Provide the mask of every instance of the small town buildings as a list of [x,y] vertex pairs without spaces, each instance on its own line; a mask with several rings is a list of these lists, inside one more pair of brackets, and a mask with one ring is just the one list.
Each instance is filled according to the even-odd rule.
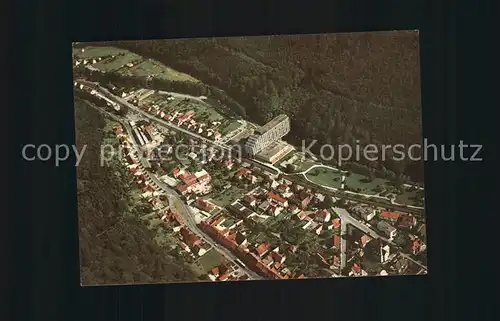
[[382,211],[379,216],[382,220],[393,223],[393,224],[397,222],[401,215],[401,214],[396,212]]
[[377,229],[380,231],[387,237],[391,240],[396,236],[397,232],[396,227],[395,229],[392,225],[385,221],[379,221],[377,225]]

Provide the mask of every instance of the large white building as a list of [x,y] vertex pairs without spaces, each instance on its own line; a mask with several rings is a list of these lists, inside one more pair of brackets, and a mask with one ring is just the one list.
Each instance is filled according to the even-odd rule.
[[276,117],[272,120],[263,126],[255,130],[254,134],[250,136],[245,146],[245,150],[248,154],[253,156],[258,153],[264,149],[272,143],[277,141],[287,134],[290,130],[290,120],[287,115],[281,114]]

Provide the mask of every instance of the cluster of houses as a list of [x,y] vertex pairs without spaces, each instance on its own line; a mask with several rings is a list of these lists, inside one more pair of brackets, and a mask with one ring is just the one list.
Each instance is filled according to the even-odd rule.
[[369,222],[376,218],[377,223],[375,224],[376,228],[386,236],[389,240],[393,240],[398,233],[398,231],[411,231],[416,229],[418,222],[416,218],[410,214],[388,211],[382,208],[374,207],[367,204],[357,203],[353,206],[349,207],[349,212],[358,216],[367,222]]
[[134,177],[135,182],[143,190],[142,197],[152,205],[154,210],[160,209],[166,206],[165,202],[161,200],[161,195],[164,195],[164,192],[150,179],[149,174],[145,169],[144,164],[140,162],[137,154],[137,150],[133,147],[132,139],[128,135],[124,134],[123,129],[121,125],[116,125],[113,130],[119,139],[125,159],[127,168]]
[[222,264],[214,267],[207,276],[213,281],[223,281],[248,280],[248,275],[242,272],[236,264],[229,263],[225,263],[227,264]]
[[230,250],[247,266],[261,275],[273,279],[305,278],[305,274],[294,272],[286,266],[287,251],[297,250],[290,247],[272,247],[266,242],[253,244],[249,241],[248,236],[250,232],[243,219],[235,219],[224,210],[220,210],[208,219],[200,223],[200,227],[210,236],[223,246]]
[[157,117],[170,122],[178,126],[182,126],[196,134],[215,140],[221,139],[222,135],[218,130],[221,124],[221,121],[207,122],[200,122],[196,121],[195,116],[195,112],[191,110],[186,112],[182,112],[176,111],[170,114],[168,114],[161,110],[158,105],[149,106],[144,104],[141,108],[146,111],[155,114]]
[[174,178],[181,182],[177,185],[176,189],[178,193],[185,197],[189,195],[204,195],[208,194],[212,189],[211,184],[211,177],[207,171],[203,169],[197,172],[193,173],[186,169],[178,168],[173,170],[172,174]]
[[183,222],[181,218],[169,209],[165,211],[159,212],[158,216],[162,221],[166,222],[173,232],[178,235],[181,247],[185,252],[190,254],[194,257],[200,257],[204,255],[208,251],[211,249],[211,245],[205,242],[185,227]]

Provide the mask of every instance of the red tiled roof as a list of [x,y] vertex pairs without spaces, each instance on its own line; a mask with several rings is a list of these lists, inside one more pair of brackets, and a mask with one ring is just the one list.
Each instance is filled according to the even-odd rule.
[[339,235],[335,234],[333,238],[333,243],[334,247],[339,247],[341,242],[341,237]]
[[268,251],[268,245],[265,243],[260,244],[256,249],[256,251],[259,255],[263,256],[262,255]]
[[358,264],[354,264],[352,268],[352,271],[356,273],[360,272],[361,269],[359,265]]
[[305,219],[307,216],[307,215],[304,211],[300,211],[300,212],[296,214],[298,219],[301,220]]
[[341,224],[340,218],[335,218],[337,219],[332,220],[332,224],[334,228],[338,228],[342,225]]
[[267,197],[268,195],[268,198],[275,200],[277,202],[281,203],[285,203],[287,200],[276,194],[272,192],[268,192]]
[[380,214],[380,217],[385,218],[396,220],[400,218],[399,217],[402,215],[399,213],[392,212],[386,211],[385,211]]
[[243,168],[239,170],[238,171],[235,175],[236,177],[240,177],[247,174],[251,173],[250,170]]
[[181,192],[185,192],[187,190],[187,186],[185,185],[179,185],[178,187],[177,185],[177,190]]
[[211,224],[214,226],[216,226],[222,222],[225,218],[222,216],[220,217],[215,221]]
[[253,203],[251,202],[256,201],[256,199],[253,195],[247,195],[245,198],[245,200],[249,203]]
[[215,276],[219,275],[220,271],[219,273],[219,269],[217,266],[215,267],[211,270],[212,274],[217,275]]
[[412,246],[412,250],[415,251],[419,250],[421,245],[419,240],[417,238],[415,241],[414,239]]
[[215,205],[207,201],[200,198],[196,202],[198,207],[204,210],[209,211],[209,212],[215,208]]
[[272,251],[270,254],[272,258],[275,262],[280,262],[281,264],[281,260],[282,261],[284,257],[280,254],[276,252]]

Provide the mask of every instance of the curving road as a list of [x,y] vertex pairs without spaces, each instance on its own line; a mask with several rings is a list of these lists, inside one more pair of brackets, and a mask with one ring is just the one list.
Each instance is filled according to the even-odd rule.
[[[184,133],[190,136],[198,139],[208,145],[216,147],[228,152],[232,150],[228,146],[218,143],[159,118],[131,104],[127,101],[114,95],[98,84],[82,80],[76,80],[81,83],[88,86],[89,88],[99,90],[105,93],[109,99],[113,99],[118,103],[122,104],[143,115],[147,118],[159,124]],[[184,210],[186,214],[185,216],[186,226],[189,222],[193,229],[193,232],[197,231],[196,235],[203,236],[203,239],[207,239],[211,241],[211,245],[221,253],[227,252],[224,256],[232,258],[236,260],[235,256],[227,250],[217,246],[215,242],[199,229],[194,219],[194,214],[186,204],[181,200],[176,192],[171,190],[172,189],[155,177],[150,179],[154,181],[165,191],[169,194],[178,199],[180,204],[183,204]],[[339,212],[336,211],[341,219],[342,224],[350,224],[356,227],[371,237],[381,239],[390,244],[396,246],[394,242],[390,241],[351,216],[346,210],[340,208],[336,208]],[[380,206],[386,207],[390,204],[382,204],[375,201],[366,199],[362,200],[356,197],[351,196],[331,190],[324,190],[323,193],[330,196],[341,197],[350,200]],[[284,174],[278,168],[263,163],[256,160],[246,159],[242,160],[251,163],[268,171],[276,171],[276,174]],[[318,185],[311,183],[292,175],[284,175],[290,180],[302,185],[313,188],[319,187]],[[392,204],[391,206],[396,210],[403,211],[419,215],[422,211]],[[419,262],[414,260],[406,254],[401,254],[423,268],[427,268]],[[196,97],[181,94],[177,94],[178,96],[192,99]],[[168,94],[173,96],[173,92]],[[255,276],[260,277],[254,273]]]
[[[174,204],[176,202],[182,206],[182,212],[180,214],[186,227],[205,242],[211,245],[214,250],[215,250],[229,261],[240,266],[240,267],[245,273],[249,275],[250,279],[258,280],[263,278],[253,271],[248,268],[242,268],[240,264],[236,263],[237,257],[231,252],[225,248],[221,247],[199,228],[195,220],[195,214],[191,208],[181,200],[178,194],[166,184],[156,177],[156,175],[152,174],[146,170],[141,153],[137,153],[137,155],[140,161],[139,167],[143,170],[147,178],[153,181],[154,185],[162,190],[167,195],[170,204]],[[111,113],[91,105],[92,106],[121,124],[132,139],[136,153],[138,150],[138,145],[132,133],[132,128],[127,121]]]

